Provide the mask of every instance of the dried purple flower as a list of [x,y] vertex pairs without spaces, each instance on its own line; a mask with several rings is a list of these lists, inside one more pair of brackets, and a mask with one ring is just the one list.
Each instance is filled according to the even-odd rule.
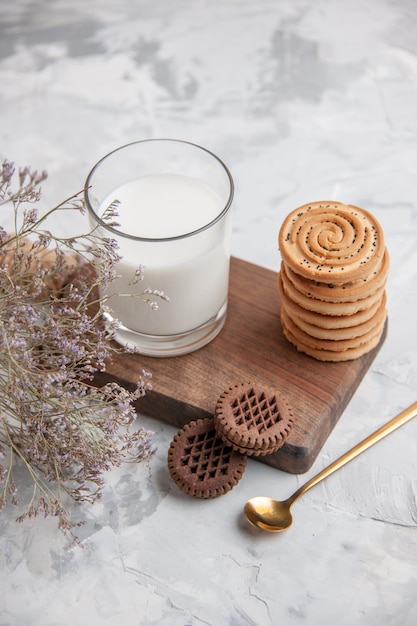
[[[17,191],[12,186],[15,175],[14,164],[5,160],[0,166],[0,204],[10,202],[20,225],[12,235],[0,227],[0,511],[6,502],[17,505],[17,489],[13,472],[16,459],[23,464],[34,483],[34,495],[25,512],[18,517],[19,521],[41,514],[58,518],[60,528],[75,540],[74,526],[62,503],[62,494],[68,494],[76,501],[94,502],[103,494],[103,472],[128,460],[138,462],[148,459],[153,452],[150,433],[139,428],[130,428],[136,417],[134,402],[151,388],[150,374],[144,371],[135,389],[130,392],[114,382],[98,389],[93,382],[95,372],[104,371],[110,354],[123,349],[110,340],[117,325],[105,326],[100,322],[107,309],[105,299],[100,299],[98,289],[116,277],[115,265],[120,258],[115,240],[100,238],[94,230],[76,237],[60,238],[41,228],[46,216],[61,210],[84,210],[83,200],[76,194],[40,216],[35,208],[21,205],[37,203],[41,196],[39,184],[46,179],[46,173],[34,171],[27,167],[19,170]],[[164,292],[147,290],[141,296],[153,308],[158,307],[154,298],[168,299]],[[112,223],[116,216],[117,202],[113,202],[106,212],[106,220]],[[140,267],[133,280],[141,280],[144,269]]]

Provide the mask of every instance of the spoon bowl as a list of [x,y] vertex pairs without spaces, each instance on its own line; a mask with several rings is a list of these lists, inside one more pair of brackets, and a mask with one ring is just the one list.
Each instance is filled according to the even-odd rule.
[[294,501],[316,484],[337,470],[374,444],[413,418],[417,415],[417,401],[410,406],[344,454],[305,483],[291,496],[283,501],[278,501],[268,497],[255,497],[247,501],[244,508],[244,514],[249,522],[260,529],[272,532],[280,532],[290,527],[292,523],[290,508]]
[[253,525],[265,530],[272,532],[280,532],[285,530],[291,526],[293,519],[290,510],[291,503],[287,501],[278,501],[268,497],[257,496],[247,501],[244,508],[244,512],[247,518]]

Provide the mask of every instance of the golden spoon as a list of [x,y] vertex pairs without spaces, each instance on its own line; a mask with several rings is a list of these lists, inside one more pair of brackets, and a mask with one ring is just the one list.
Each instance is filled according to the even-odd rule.
[[285,530],[291,526],[292,520],[290,509],[294,502],[309,489],[349,462],[371,446],[413,418],[417,415],[417,402],[415,402],[373,433],[344,454],[304,484],[292,495],[284,501],[278,501],[268,497],[255,497],[247,501],[244,508],[244,512],[250,523],[266,531],[277,532]]

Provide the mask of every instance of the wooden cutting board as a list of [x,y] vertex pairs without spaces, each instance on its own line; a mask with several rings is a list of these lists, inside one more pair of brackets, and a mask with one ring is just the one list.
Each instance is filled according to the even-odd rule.
[[339,363],[324,363],[298,352],[283,336],[279,318],[279,295],[277,289],[277,273],[236,258],[231,258],[229,302],[226,324],[221,332],[210,344],[191,354],[178,357],[159,358],[125,354],[116,356],[108,365],[107,373],[99,375],[98,385],[114,379],[129,388],[139,377],[142,367],[151,372],[154,389],[138,401],[137,411],[178,427],[196,418],[212,416],[219,394],[235,382],[250,381],[273,386],[287,397],[294,410],[295,424],[288,440],[280,450],[270,455],[255,459],[290,473],[304,473],[310,468],[376,355],[385,338],[386,330],[379,345],[371,352],[354,361]]

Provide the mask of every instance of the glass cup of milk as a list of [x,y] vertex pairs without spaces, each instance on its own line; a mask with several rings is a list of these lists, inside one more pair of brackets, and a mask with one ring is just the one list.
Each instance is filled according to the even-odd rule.
[[[152,139],[130,143],[112,151],[96,164],[87,177],[85,197],[91,223],[103,237],[111,237],[117,241],[121,258],[116,268],[118,277],[106,287],[107,304],[109,308],[108,321],[117,320],[119,325],[115,338],[122,345],[135,347],[139,353],[151,356],[168,357],[189,353],[206,345],[218,335],[225,323],[227,307],[230,255],[231,211],[234,187],[232,176],[224,163],[214,154],[204,148],[189,142],[172,139]],[[163,292],[170,300],[153,298],[159,305],[155,311],[140,295],[146,290]],[[117,226],[111,226],[100,216],[115,201],[117,201]],[[138,266],[143,266],[143,280],[134,282]]]

